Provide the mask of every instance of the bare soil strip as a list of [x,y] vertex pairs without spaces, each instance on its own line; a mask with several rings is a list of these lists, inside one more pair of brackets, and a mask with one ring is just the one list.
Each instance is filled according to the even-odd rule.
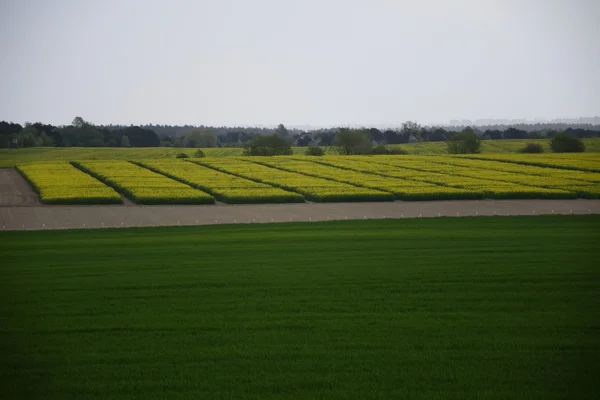
[[0,230],[32,230],[55,229],[137,227],[250,223],[291,222],[303,221],[308,222],[333,220],[436,217],[487,216],[562,214],[600,214],[600,200],[467,200],[372,203],[327,203],[236,205],[148,206],[109,205],[97,206],[0,206]]
[[13,168],[2,168],[0,171],[0,206],[17,206],[28,207],[40,205],[41,203],[37,194],[25,179]]

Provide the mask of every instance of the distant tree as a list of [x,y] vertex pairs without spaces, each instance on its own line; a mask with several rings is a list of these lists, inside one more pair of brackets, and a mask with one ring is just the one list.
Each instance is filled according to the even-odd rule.
[[206,130],[202,132],[201,137],[201,147],[208,148],[218,147],[218,137],[211,131]]
[[485,131],[484,135],[490,138],[495,140],[502,139],[503,137],[503,132],[499,130],[489,130],[489,129]]
[[448,139],[449,133],[444,129],[440,127],[438,127],[429,133],[429,140],[432,141],[445,141]]
[[370,154],[372,149],[372,145],[370,137],[367,131],[347,128],[340,128],[335,137],[333,143],[339,153],[345,155]]
[[383,134],[385,143],[390,144],[396,144],[401,143],[400,136],[397,131],[393,130],[387,130],[383,132]]
[[527,138],[527,132],[523,130],[517,129],[513,127],[510,127],[504,132],[503,137],[506,139],[523,139]]
[[328,132],[322,132],[318,135],[320,140],[320,144],[323,146],[332,146],[336,135],[336,132],[332,131]]
[[0,134],[0,148],[10,148],[11,146],[11,139],[8,135]]
[[582,140],[576,137],[562,133],[554,136],[550,143],[551,150],[558,153],[573,152],[585,152],[585,146]]
[[18,134],[23,128],[20,124],[14,123],[10,123],[6,121],[1,121],[0,124],[0,135],[9,135]]
[[132,147],[155,147],[160,145],[160,139],[156,133],[150,129],[142,128],[138,126],[131,126],[115,131],[116,138],[120,135],[126,135]]
[[541,132],[533,131],[527,133],[527,138],[530,139],[542,139],[544,136]]
[[130,147],[129,137],[127,135],[123,135],[122,139],[121,140],[121,144],[120,142],[121,147]]
[[468,127],[461,132],[455,134],[451,139],[447,141],[448,152],[452,154],[466,154],[479,153],[481,150],[481,142],[474,130]]
[[20,147],[33,147],[38,145],[37,138],[37,132],[35,128],[29,127],[25,127],[17,136],[17,141]]
[[227,131],[224,136],[221,137],[221,142],[232,146],[236,146],[240,143],[248,142],[251,138],[250,135],[243,131]]
[[402,124],[401,135],[407,138],[405,143],[409,141],[411,137],[417,140],[413,141],[421,141],[422,139],[421,133],[422,127],[417,123],[413,121],[407,121]]
[[189,155],[185,153],[181,152],[182,153],[178,153],[175,157],[179,159],[184,158],[189,158]]
[[212,131],[204,129],[194,128],[188,132],[185,136],[184,143],[185,147],[197,147],[210,148],[218,146],[218,138]]
[[367,131],[372,141],[374,141],[378,143],[383,142],[385,139],[384,135],[379,129],[373,128],[371,128],[367,130]]
[[74,118],[72,122],[72,126],[76,128],[82,128],[87,122],[81,117],[78,116]]
[[323,149],[321,147],[317,146],[310,146],[306,149],[305,154],[305,155],[310,156],[323,156],[325,153]]
[[282,124],[279,124],[276,129],[275,132],[275,134],[279,136],[284,138],[288,138],[289,136],[289,132],[287,128]]
[[85,146],[98,147],[104,145],[104,134],[92,124],[84,120],[80,117],[76,117],[70,126],[66,126],[60,129],[58,133],[62,146]]
[[276,135],[256,135],[245,147],[244,154],[250,156],[266,156],[287,155],[291,155],[293,152],[290,144],[286,139]]
[[40,146],[48,146],[46,147],[54,146],[54,139],[45,132],[41,132],[38,138],[38,142]]
[[300,147],[309,146],[310,144],[313,140],[312,136],[309,134],[303,134],[297,138],[295,144]]

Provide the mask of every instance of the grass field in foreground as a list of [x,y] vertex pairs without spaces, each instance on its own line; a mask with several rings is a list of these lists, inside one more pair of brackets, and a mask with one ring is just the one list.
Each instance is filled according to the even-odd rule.
[[[176,154],[184,152],[192,157],[196,148],[172,148],[164,147],[142,148],[93,148],[71,147],[67,148],[53,147],[33,147],[35,148],[11,149],[0,149],[0,167],[9,167],[18,164],[43,161],[58,161],[120,159],[124,160],[174,158]],[[539,143],[543,145],[546,152],[550,153],[549,140],[545,139],[526,140],[482,140],[482,154],[515,153],[528,143]],[[445,142],[423,142],[398,145],[394,145],[390,147],[400,147],[410,154],[424,155],[447,154],[447,146]],[[243,148],[208,148],[203,150],[208,157],[242,156]],[[586,147],[586,152],[600,152],[600,139],[583,139]],[[305,153],[307,147],[293,147],[294,154],[300,155]],[[333,151],[328,147],[322,147],[327,151]]]
[[2,301],[0,310],[1,398],[87,399],[350,398],[470,399],[597,399],[597,373],[600,369],[600,271],[595,263],[599,258],[600,216],[546,216],[357,221],[318,223],[36,232],[0,232],[0,286]]

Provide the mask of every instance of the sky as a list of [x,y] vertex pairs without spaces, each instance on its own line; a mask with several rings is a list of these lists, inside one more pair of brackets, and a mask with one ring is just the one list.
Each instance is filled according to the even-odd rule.
[[424,124],[445,123],[453,119],[545,119],[600,115],[600,0],[237,0],[0,0],[0,120],[68,124],[78,115],[95,124],[177,124],[231,126],[270,126],[282,123],[287,126],[398,125],[409,119]]

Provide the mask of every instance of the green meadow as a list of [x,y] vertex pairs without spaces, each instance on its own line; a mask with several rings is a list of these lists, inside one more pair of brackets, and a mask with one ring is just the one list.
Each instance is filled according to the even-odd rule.
[[[31,147],[19,149],[0,149],[0,167],[8,167],[18,164],[42,161],[56,161],[89,160],[120,159],[129,160],[142,159],[173,158],[180,153],[187,153],[191,158],[197,149],[193,148],[152,147],[148,148],[107,148],[99,147],[95,148],[87,147]],[[515,153],[528,143],[539,143],[543,145],[546,152],[550,152],[549,139],[535,139],[531,140],[482,140],[482,153]],[[408,154],[421,155],[447,154],[447,146],[445,142],[423,142],[389,146],[403,148]],[[203,150],[207,157],[242,156],[243,148],[207,148]],[[600,152],[600,139],[582,139],[586,147],[586,152]],[[293,147],[294,154],[299,155],[305,153],[307,147]],[[329,147],[322,147],[329,154],[334,153],[334,149]]]
[[600,216],[534,216],[418,219],[163,228],[0,232],[0,301],[1,399],[209,399],[232,398],[265,399],[358,399],[371,398],[458,399],[596,399],[598,394],[597,375],[600,370],[600,247]]

